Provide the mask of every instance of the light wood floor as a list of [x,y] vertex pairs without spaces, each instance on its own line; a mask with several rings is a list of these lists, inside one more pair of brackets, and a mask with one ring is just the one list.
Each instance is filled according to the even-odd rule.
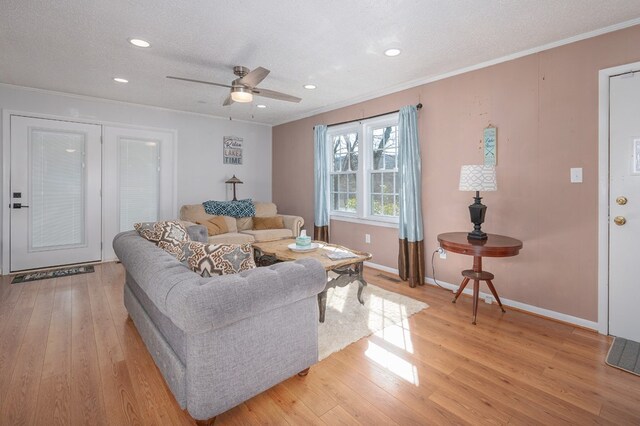
[[[450,303],[452,293],[433,287],[413,289],[380,276],[376,270],[366,271],[370,283],[423,300],[431,307],[411,317],[404,327],[394,327],[355,343],[315,365],[306,378],[294,377],[219,416],[215,424],[364,424],[548,424],[640,424],[640,378],[606,366],[603,362],[610,340],[597,334],[511,310],[503,315],[496,306],[480,304],[478,326],[470,325],[471,298],[463,297],[456,305]],[[194,423],[176,404],[132,323],[128,321],[122,298],[123,268],[113,263],[96,266],[96,273],[11,286],[9,277],[3,277],[0,286],[0,425],[102,424],[121,425],[132,424],[185,425]]]

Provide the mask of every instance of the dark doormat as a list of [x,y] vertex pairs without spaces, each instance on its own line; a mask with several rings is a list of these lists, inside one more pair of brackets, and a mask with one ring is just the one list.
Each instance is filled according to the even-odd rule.
[[615,337],[606,359],[606,363],[611,366],[628,372],[640,376],[640,343],[619,337]]
[[90,273],[94,272],[94,265],[85,265],[83,266],[77,266],[45,271],[41,271],[19,274],[14,277],[12,281],[12,284],[22,283],[27,282],[45,279],[57,278],[62,277],[81,274]]

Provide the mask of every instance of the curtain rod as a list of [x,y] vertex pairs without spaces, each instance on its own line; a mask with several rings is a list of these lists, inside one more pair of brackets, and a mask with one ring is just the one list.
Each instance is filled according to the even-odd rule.
[[[383,113],[367,117],[359,118],[357,119],[340,122],[327,125],[327,127],[331,127],[360,121],[364,120],[371,119],[399,112],[399,110],[394,110],[396,111],[392,111],[385,113]],[[423,106],[420,102],[416,106],[417,110],[420,110]],[[315,130],[315,125],[314,128]]]

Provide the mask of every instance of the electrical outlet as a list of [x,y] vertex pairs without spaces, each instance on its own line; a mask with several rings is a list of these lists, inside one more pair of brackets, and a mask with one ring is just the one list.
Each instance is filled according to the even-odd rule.
[[438,250],[439,255],[440,259],[445,259],[447,258],[447,254],[445,250],[441,247],[439,247]]
[[368,243],[372,243],[371,242],[370,234],[365,234],[365,243],[370,244]]
[[489,295],[485,295],[484,298],[485,303],[488,304],[492,304],[493,302],[493,297]]

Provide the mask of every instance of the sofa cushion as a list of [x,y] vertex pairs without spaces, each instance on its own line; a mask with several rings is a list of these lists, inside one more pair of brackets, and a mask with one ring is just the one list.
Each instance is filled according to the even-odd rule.
[[209,236],[207,240],[209,244],[243,244],[256,242],[253,236],[248,234],[235,232],[230,232],[228,233],[213,236]]
[[242,234],[251,235],[256,242],[272,241],[287,238],[293,238],[293,232],[289,229],[268,229],[266,230],[250,230],[242,231]]
[[284,221],[282,216],[272,216],[268,217],[253,217],[253,230],[279,229],[285,229]]
[[[205,222],[212,218],[213,216],[206,213],[202,204],[194,204],[192,205],[183,205],[180,210],[180,219],[185,221],[189,221],[194,223],[201,222]],[[237,232],[236,218],[231,217],[227,216],[223,216],[225,220],[229,232]]]
[[[277,213],[277,207],[274,203],[266,202],[258,202],[254,203],[256,211],[255,216],[258,217],[266,217],[275,216]],[[244,218],[237,218],[237,227],[238,231],[244,231],[253,229],[253,217],[246,217]]]
[[226,233],[229,231],[225,220],[223,216],[213,216],[208,220],[204,222],[197,222],[198,224],[203,225],[207,228],[208,234],[210,236],[222,234]]
[[184,262],[188,265],[190,269],[204,277],[219,275],[233,274],[252,269],[256,267],[253,256],[253,250],[251,244],[206,244],[198,242],[188,242],[183,245],[183,253]]
[[187,230],[183,225],[176,221],[163,221],[159,222],[147,222],[134,224],[135,230],[144,238],[156,244],[156,245],[180,260],[182,255],[182,244],[190,240]]

